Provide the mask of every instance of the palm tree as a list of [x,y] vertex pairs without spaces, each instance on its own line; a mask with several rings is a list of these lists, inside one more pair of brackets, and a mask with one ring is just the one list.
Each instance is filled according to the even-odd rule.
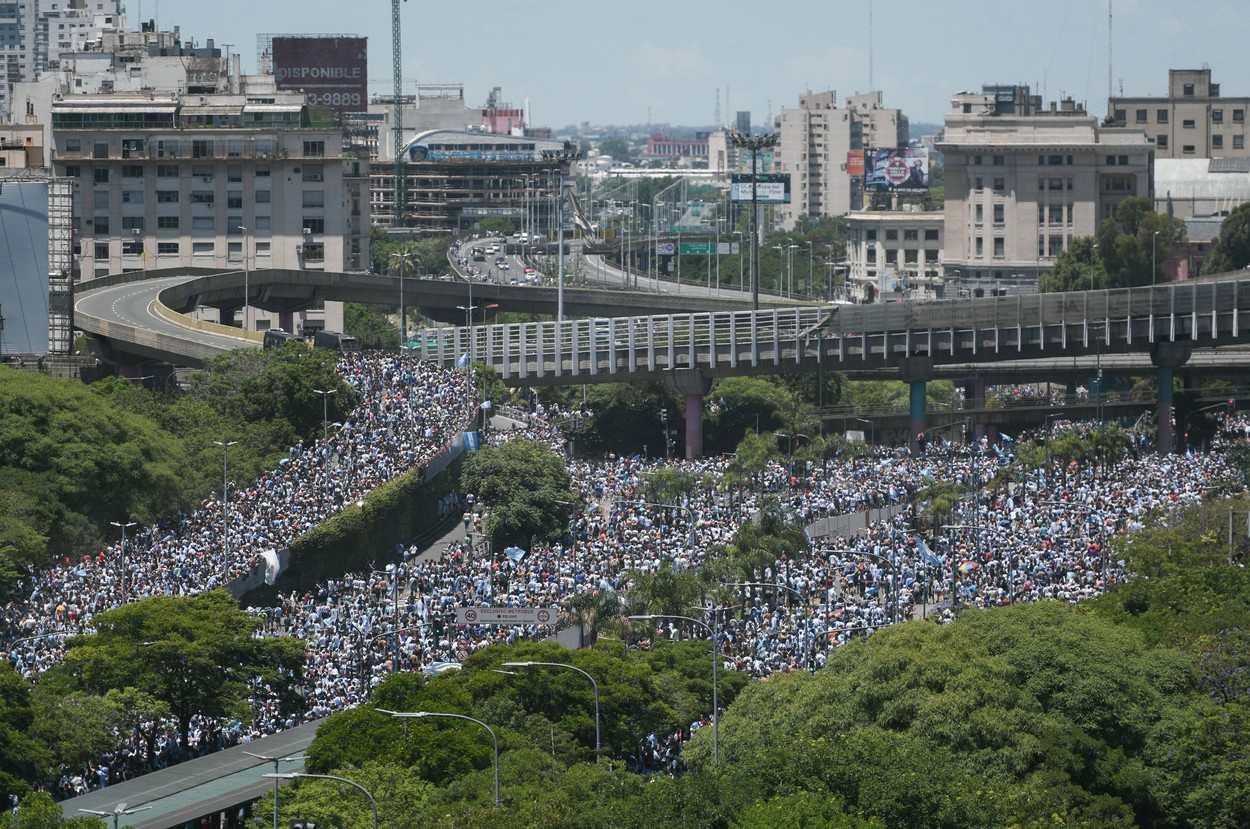
[[629,628],[629,622],[625,616],[625,606],[620,594],[610,589],[598,589],[582,592],[572,597],[568,602],[568,612],[581,626],[582,646],[593,648],[602,633],[620,633]]

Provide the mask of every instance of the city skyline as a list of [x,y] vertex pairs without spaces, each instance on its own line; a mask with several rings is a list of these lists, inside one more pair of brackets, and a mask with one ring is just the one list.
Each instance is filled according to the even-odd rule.
[[[534,125],[561,129],[575,123],[713,125],[719,96],[721,123],[731,123],[735,111],[748,110],[757,129],[807,91],[837,90],[839,100],[874,88],[883,91],[885,106],[900,108],[913,122],[941,123],[953,93],[989,83],[1025,83],[1049,101],[1070,96],[1098,115],[1105,114],[1108,88],[1108,3],[1064,0],[1060,9],[1027,0],[962,0],[957,5],[904,1],[855,4],[837,10],[802,0],[784,0],[767,8],[737,0],[719,3],[714,16],[692,4],[647,4],[640,9],[607,16],[566,0],[464,3],[407,1],[402,6],[404,92],[409,95],[417,84],[463,84],[466,104],[480,107],[493,87],[501,87],[501,101],[520,107],[528,100]],[[1250,8],[1220,0],[1190,4],[1188,19],[1174,0],[1114,0],[1113,94],[1164,95],[1168,69],[1209,67],[1227,95],[1250,95],[1250,83],[1237,76],[1240,34],[1250,25]],[[305,0],[296,19],[288,6],[221,0],[214,4],[148,0],[128,7],[130,26],[157,15],[160,28],[178,27],[201,46],[210,38],[242,55],[244,72],[256,72],[256,36],[263,34],[343,34],[369,37],[370,93],[391,92],[390,1],[366,0],[362,5]],[[805,20],[796,39],[785,23]],[[376,15],[361,16],[361,6],[376,5]],[[983,49],[951,48],[971,42],[985,43]],[[871,74],[868,43],[870,6],[872,21]],[[831,32],[827,39],[810,36],[812,30]]]

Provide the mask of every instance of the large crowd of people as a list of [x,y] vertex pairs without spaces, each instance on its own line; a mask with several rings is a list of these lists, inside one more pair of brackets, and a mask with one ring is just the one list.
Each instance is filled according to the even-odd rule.
[[[464,519],[465,535],[430,556],[411,546],[379,569],[346,574],[307,591],[281,594],[275,607],[249,609],[263,619],[263,634],[301,637],[307,644],[303,715],[282,714],[270,689],[254,688],[255,717],[249,722],[196,719],[190,751],[179,746],[171,723],[146,723],[90,768],[66,771],[56,794],[67,796],[361,704],[391,672],[435,669],[489,645],[548,635],[548,628],[455,625],[455,610],[475,606],[562,607],[584,591],[631,592],[641,577],[668,565],[678,571],[697,568],[732,539],[742,523],[770,503],[803,524],[825,515],[864,514],[866,531],[840,537],[815,537],[755,572],[732,613],[709,607],[702,617],[718,638],[725,668],[763,678],[778,671],[819,669],[836,647],[899,621],[920,618],[949,621],[956,606],[988,606],[1043,599],[1077,602],[1125,578],[1123,563],[1111,556],[1108,540],[1141,526],[1150,512],[1196,501],[1224,470],[1219,453],[1176,456],[1134,452],[1119,462],[1055,472],[1035,469],[1007,489],[990,485],[1009,453],[982,442],[930,445],[921,456],[882,446],[874,454],[795,470],[773,463],[751,488],[714,486],[690,492],[677,505],[645,502],[647,474],[674,463],[717,481],[731,458],[684,462],[626,456],[568,460],[581,505],[564,540],[526,550],[493,550],[481,540],[481,507],[454,494],[440,508]],[[113,548],[33,574],[0,617],[0,654],[31,681],[62,657],[64,636],[91,631],[94,614],[149,595],[190,595],[252,572],[271,549],[282,547],[378,485],[441,454],[471,421],[476,409],[466,373],[434,367],[407,356],[369,352],[345,358],[340,368],[361,402],[327,441],[295,446],[275,471],[228,492],[229,544],[222,544],[223,498],[213,498],[191,513],[169,517],[130,536],[125,554]],[[930,479],[960,483],[968,497],[936,534],[910,509]],[[563,450],[559,425],[567,412],[537,409],[489,440],[534,439]],[[649,737],[640,767],[671,767],[678,738]],[[654,625],[652,640],[707,635],[674,619]]]

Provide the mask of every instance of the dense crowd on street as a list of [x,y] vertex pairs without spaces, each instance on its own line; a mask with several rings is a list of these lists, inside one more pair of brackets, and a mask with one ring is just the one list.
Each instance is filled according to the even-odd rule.
[[[878,448],[868,457],[840,459],[796,470],[774,463],[750,486],[723,484],[730,457],[684,462],[614,455],[598,460],[569,459],[571,480],[581,499],[566,537],[558,543],[496,551],[482,540],[483,513],[468,495],[450,494],[440,511],[463,518],[464,535],[430,556],[413,546],[388,556],[385,566],[323,582],[313,590],[280,594],[276,607],[249,609],[263,620],[263,634],[296,636],[307,642],[304,715],[282,715],[269,688],[256,687],[252,722],[196,720],[190,750],[178,746],[171,723],[146,723],[90,768],[66,771],[56,794],[65,796],[278,731],[365,702],[374,686],[397,670],[430,672],[491,644],[549,635],[549,628],[457,626],[454,611],[472,606],[566,607],[571,598],[588,590],[629,593],[642,577],[668,566],[679,572],[698,567],[732,541],[741,522],[773,506],[804,525],[823,515],[862,515],[864,532],[814,538],[753,573],[734,610],[690,611],[715,630],[725,668],[763,679],[777,671],[818,669],[836,647],[897,621],[919,618],[947,621],[956,606],[990,606],[1046,598],[1076,603],[1125,578],[1123,563],[1110,554],[1109,540],[1143,525],[1149,513],[1197,501],[1225,471],[1219,454],[1163,455],[1135,451],[1117,463],[1027,474],[1009,490],[990,485],[1011,450],[982,439],[964,445],[935,442],[916,458],[903,449]],[[63,637],[92,630],[93,615],[124,602],[155,595],[190,595],[263,567],[267,556],[382,483],[426,462],[446,449],[470,421],[476,408],[464,372],[440,369],[405,356],[369,353],[344,359],[340,369],[361,402],[325,442],[296,445],[278,467],[252,484],[225,492],[229,518],[228,559],[224,560],[222,498],[212,498],[193,513],[168,517],[128,538],[124,557],[113,547],[30,576],[22,599],[2,608],[0,653],[30,681],[63,656]],[[671,505],[644,501],[646,475],[673,462],[712,482]],[[930,480],[959,483],[968,495],[937,533],[910,509]],[[488,440],[535,439],[564,450],[559,424],[569,413],[537,407],[510,428],[488,434]],[[649,736],[642,766],[669,769],[678,738]],[[677,620],[657,620],[647,640],[707,635]]]

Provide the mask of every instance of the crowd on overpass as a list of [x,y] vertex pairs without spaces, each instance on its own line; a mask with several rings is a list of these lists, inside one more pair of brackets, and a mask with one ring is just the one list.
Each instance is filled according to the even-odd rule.
[[[346,574],[306,592],[282,595],[277,607],[257,609],[267,634],[301,636],[308,644],[306,717],[317,717],[364,702],[374,686],[394,670],[427,670],[486,646],[550,632],[533,628],[455,626],[456,608],[494,605],[567,607],[570,598],[588,591],[628,593],[665,565],[680,572],[701,566],[774,496],[781,510],[804,522],[824,514],[867,513],[866,533],[816,539],[760,567],[740,591],[739,611],[690,611],[716,630],[725,668],[764,678],[772,672],[821,667],[832,648],[898,621],[924,616],[945,620],[954,603],[982,606],[1049,598],[1073,602],[1096,595],[1123,577],[1122,563],[1108,555],[1107,539],[1136,528],[1152,509],[1197,500],[1223,469],[1219,455],[1173,456],[1141,454],[1110,465],[1075,470],[1060,480],[1035,471],[1010,491],[989,486],[1003,457],[983,442],[966,446],[931,445],[920,458],[900,449],[878,448],[873,456],[794,471],[776,463],[751,486],[699,488],[678,504],[660,505],[643,501],[644,477],[670,461],[624,456],[568,461],[582,504],[564,541],[523,551],[490,550],[476,533],[480,510],[448,502],[448,510],[466,510],[465,535],[428,560],[410,548],[383,570]],[[278,548],[388,479],[422,464],[443,450],[475,412],[464,374],[394,355],[368,353],[344,359],[341,369],[362,400],[328,441],[293,447],[286,460],[251,486],[230,489],[229,559],[223,563],[221,498],[139,531],[123,557],[112,547],[28,578],[24,599],[5,606],[3,656],[31,680],[61,657],[64,636],[91,630],[93,615],[127,600],[156,595],[186,595],[221,585],[224,571],[241,576],[264,564],[267,550]],[[66,771],[90,788],[185,757],[162,724],[153,723],[91,769]],[[253,723],[196,721],[192,753],[209,751],[294,725],[299,719],[279,713],[265,688],[256,688]],[[916,517],[884,509],[914,500],[925,479],[962,482],[969,495],[942,533],[919,532]],[[564,448],[558,424],[567,414],[554,409],[492,439],[527,437]],[[724,474],[729,458],[674,462],[715,480]],[[657,621],[647,640],[700,634],[675,619]]]

